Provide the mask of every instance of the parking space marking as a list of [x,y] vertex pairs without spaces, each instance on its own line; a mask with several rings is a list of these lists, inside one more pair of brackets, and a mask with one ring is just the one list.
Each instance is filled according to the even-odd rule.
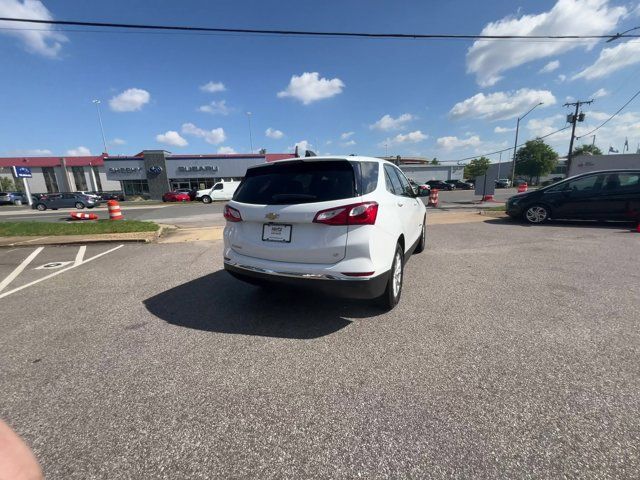
[[84,255],[86,251],[86,246],[82,246],[81,245],[77,254],[74,262],[74,266],[76,266],[80,265],[83,261]]
[[[45,247],[39,247],[35,250],[19,265],[0,283],[0,292],[8,286],[35,258]],[[1,294],[0,298],[2,298]]]
[[[34,285],[72,269],[90,262],[119,249],[125,246],[122,244],[111,249],[84,260],[77,264],[75,262],[70,266],[52,273],[43,277],[9,291],[0,294],[0,299]],[[10,281],[14,279],[28,264],[44,247],[41,247],[34,252],[23,262],[24,267],[13,276]],[[6,281],[17,271],[15,271],[0,284],[0,290],[10,283]]]

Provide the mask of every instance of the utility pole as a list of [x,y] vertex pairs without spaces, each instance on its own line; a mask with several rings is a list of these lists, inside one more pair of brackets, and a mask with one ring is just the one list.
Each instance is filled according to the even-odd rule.
[[581,112],[579,114],[579,110],[582,105],[588,105],[594,102],[593,100],[585,101],[578,101],[563,104],[566,107],[575,106],[575,113],[567,115],[567,122],[572,124],[571,138],[570,140],[569,151],[567,156],[566,171],[567,177],[569,175],[573,153],[573,146],[575,138],[575,132],[576,126],[578,122],[583,122],[585,118],[585,114]]

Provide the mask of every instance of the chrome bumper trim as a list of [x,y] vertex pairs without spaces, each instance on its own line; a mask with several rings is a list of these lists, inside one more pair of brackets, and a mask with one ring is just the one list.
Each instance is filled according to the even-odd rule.
[[244,265],[236,262],[224,260],[224,264],[249,271],[266,274],[285,277],[305,279],[316,280],[326,280],[349,281],[367,281],[375,277],[341,277],[325,274],[316,274],[296,272],[289,272],[279,271],[247,265]]

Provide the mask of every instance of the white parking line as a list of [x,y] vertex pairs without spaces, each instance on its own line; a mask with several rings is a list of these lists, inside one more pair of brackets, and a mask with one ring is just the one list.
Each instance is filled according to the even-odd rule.
[[76,266],[80,265],[83,261],[84,255],[86,251],[86,246],[82,246],[81,245],[77,254],[74,262],[74,266]]
[[[70,266],[52,273],[46,276],[23,285],[7,292],[0,294],[0,299],[39,283],[43,281],[56,276],[60,274],[101,257],[107,254],[115,251],[125,246],[122,244],[118,246],[106,251],[96,255],[88,259],[84,260],[77,264],[74,261],[74,264]],[[26,261],[25,268],[28,263],[27,260],[31,261],[33,258],[29,259],[29,258],[23,262],[23,265]],[[45,247],[40,247],[37,251],[38,253]],[[34,252],[29,257],[35,257]],[[6,278],[2,283],[6,282]],[[15,278],[16,274],[12,279]],[[0,290],[5,287],[3,286]],[[15,271],[11,273],[13,274]]]
[[10,284],[29,264],[45,247],[39,247],[34,251],[0,283],[0,292]]

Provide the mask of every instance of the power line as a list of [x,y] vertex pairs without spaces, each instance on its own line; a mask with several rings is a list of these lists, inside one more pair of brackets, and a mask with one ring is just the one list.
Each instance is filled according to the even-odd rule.
[[[475,159],[479,157],[485,156],[489,156],[501,153],[508,151],[513,150],[513,147],[509,147],[504,149],[488,153],[479,154],[472,156],[463,158],[456,160],[445,160],[441,162],[460,162]],[[566,126],[543,136],[535,137],[539,140],[549,137],[565,130],[569,128],[569,125]],[[516,149],[519,147],[526,145],[526,142],[516,145]]]
[[580,136],[577,136],[576,139],[579,139],[583,137],[588,136],[592,134],[596,131],[598,130],[605,125],[622,111],[627,106],[639,95],[640,95],[640,90],[634,94],[623,106],[600,125],[587,133],[584,134]]
[[[258,29],[230,28],[205,27],[120,23],[61,20],[50,20],[0,17],[0,21],[66,26],[75,26],[148,30],[155,30],[197,32],[274,35],[287,36],[345,37],[375,38],[416,39],[461,39],[484,40],[520,39],[531,40],[565,40],[569,39],[586,40],[611,39],[613,35],[489,35],[467,34],[434,34],[400,33],[345,32],[286,30]],[[620,34],[615,38],[640,38],[638,34]]]

